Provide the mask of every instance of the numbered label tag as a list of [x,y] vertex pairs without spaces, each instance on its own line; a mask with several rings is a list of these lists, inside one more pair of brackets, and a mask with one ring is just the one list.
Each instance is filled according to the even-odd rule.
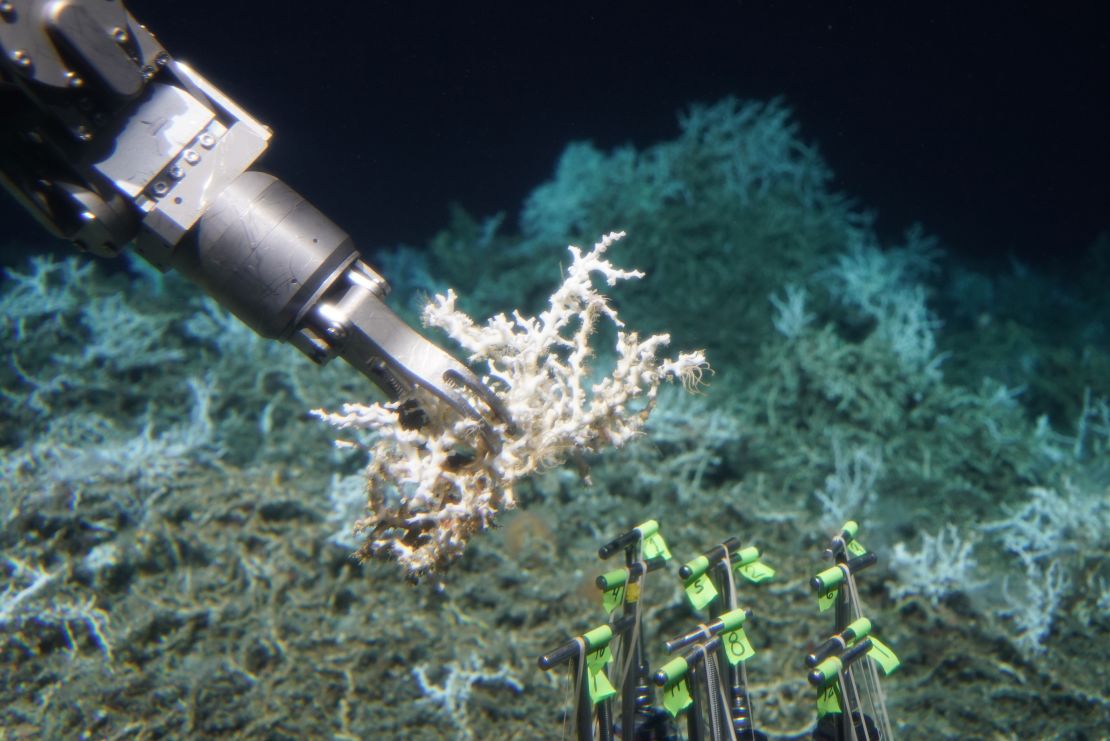
[[691,705],[693,701],[687,677],[684,676],[676,682],[665,685],[663,692],[663,701],[664,707],[672,717],[676,717],[683,710]]
[[589,674],[589,693],[592,704],[596,705],[616,695],[617,691],[607,677],[604,669],[596,672],[591,671]]
[[884,675],[888,675],[900,666],[900,661],[890,648],[873,636],[869,636],[873,646],[867,655],[878,664]]
[[839,681],[833,681],[819,692],[817,700],[817,705],[818,717],[822,717],[829,714],[842,712],[841,697],[841,690]]
[[857,540],[853,540],[847,543],[846,549],[848,553],[854,556],[860,556],[865,554],[868,550]]
[[603,592],[602,601],[604,610],[608,613],[612,613],[616,608],[623,604],[625,589],[625,585],[621,584]]
[[586,655],[587,666],[591,672],[594,671],[603,670],[607,664],[611,661],[612,655],[610,647],[607,645],[602,648],[592,651]]
[[835,605],[838,595],[839,587],[834,587],[819,593],[818,599],[819,611],[824,612],[830,609]]
[[776,573],[774,569],[759,561],[754,561],[744,565],[738,565],[735,569],[736,572],[751,582],[757,584],[767,581],[773,578]]
[[723,639],[729,664],[734,666],[741,662],[745,661],[754,655],[754,650],[744,630],[742,629],[736,629],[723,635]]
[[648,560],[661,557],[665,560],[671,560],[672,556],[668,548],[662,535],[658,531],[645,539],[642,544],[642,555],[645,560]]
[[611,659],[611,649],[607,646],[601,649],[589,653],[586,658],[588,679],[588,689],[592,703],[595,705],[617,694],[617,690],[613,687],[604,670]]
[[694,610],[702,610],[714,600],[718,595],[718,593],[707,573],[703,574],[686,585],[685,592],[687,597],[691,605]]

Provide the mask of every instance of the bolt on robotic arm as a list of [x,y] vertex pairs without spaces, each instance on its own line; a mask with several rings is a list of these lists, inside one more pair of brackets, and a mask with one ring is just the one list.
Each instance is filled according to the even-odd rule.
[[[496,396],[466,367],[404,323],[385,303],[388,283],[361,259],[349,235],[279,179],[250,169],[267,147],[272,133],[182,61],[175,60],[118,0],[0,0],[0,183],[51,232],[94,254],[113,257],[129,244],[160,270],[180,270],[262,336],[290,342],[320,365],[340,355],[395,399],[405,398],[420,386],[462,415],[482,421],[487,440],[491,440],[487,418],[509,422]],[[488,408],[478,411],[459,391],[467,388]]]

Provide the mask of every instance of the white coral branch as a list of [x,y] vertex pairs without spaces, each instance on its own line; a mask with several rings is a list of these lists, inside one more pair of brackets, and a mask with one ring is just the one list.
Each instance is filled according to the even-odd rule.
[[[494,389],[509,412],[514,428],[496,427],[500,448],[494,451],[483,444],[473,420],[460,420],[434,398],[419,398],[431,421],[417,431],[401,427],[396,404],[345,404],[340,414],[317,410],[317,414],[338,427],[368,429],[375,433],[368,470],[371,515],[358,523],[371,536],[361,555],[384,554],[399,560],[412,575],[439,569],[461,554],[470,536],[488,527],[497,513],[515,506],[514,484],[538,469],[562,463],[573,455],[622,445],[640,433],[663,380],[677,380],[690,390],[697,386],[707,365],[702,352],[684,353],[670,360],[657,357],[670,338],[659,334],[641,340],[636,333],[625,331],[615,309],[593,285],[597,276],[613,287],[618,281],[641,277],[642,273],[617,269],[603,255],[624,233],[606,234],[587,254],[571,246],[572,262],[562,286],[552,295],[548,308],[537,317],[497,315],[481,326],[457,308],[454,291],[435,297],[423,311],[426,324],[442,329],[468,352],[470,361],[487,367],[482,380]],[[617,327],[616,361],[608,376],[591,383],[591,338],[601,318]]]

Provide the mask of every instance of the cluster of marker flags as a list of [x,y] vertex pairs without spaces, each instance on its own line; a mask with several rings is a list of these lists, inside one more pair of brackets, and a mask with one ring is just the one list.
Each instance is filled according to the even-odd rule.
[[[755,725],[744,663],[756,653],[743,627],[753,612],[738,605],[737,582],[760,584],[773,578],[776,571],[762,561],[757,547],[742,547],[735,537],[716,545],[678,569],[690,608],[708,614],[708,619],[686,633],[665,641],[666,651],[675,656],[654,672],[647,663],[642,622],[642,592],[646,574],[663,568],[672,557],[655,520],[648,521],[612,540],[598,550],[602,560],[623,552],[625,564],[596,578],[609,622],[571,639],[538,660],[542,670],[570,663],[575,677],[574,723],[579,741],[609,741],[616,736],[627,741],[661,741],[681,738],[675,721],[683,714],[689,741],[753,741],[767,738]],[[857,524],[849,521],[830,541],[824,555],[833,563],[811,580],[821,612],[833,611],[834,632],[805,658],[809,681],[817,690],[816,724],[811,738],[821,741],[875,741],[894,738],[878,674],[887,675],[899,666],[897,656],[873,634],[873,625],[862,613],[854,575],[875,563],[877,557],[859,542]]]

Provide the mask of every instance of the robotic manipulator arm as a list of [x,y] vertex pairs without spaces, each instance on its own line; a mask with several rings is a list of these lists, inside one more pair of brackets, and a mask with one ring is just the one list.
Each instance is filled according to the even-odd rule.
[[[160,270],[180,270],[262,336],[290,342],[320,365],[339,355],[395,399],[406,398],[416,386],[426,389],[462,415],[480,420],[489,439],[485,415],[507,422],[502,404],[470,370],[408,326],[383,302],[389,285],[362,260],[348,235],[281,180],[250,168],[267,147],[272,133],[182,61],[175,60],[118,0],[0,0],[0,183],[49,230],[94,255],[114,256],[129,244]],[[458,391],[468,387],[487,407],[479,412]],[[416,407],[408,422],[419,425],[420,410]]]

